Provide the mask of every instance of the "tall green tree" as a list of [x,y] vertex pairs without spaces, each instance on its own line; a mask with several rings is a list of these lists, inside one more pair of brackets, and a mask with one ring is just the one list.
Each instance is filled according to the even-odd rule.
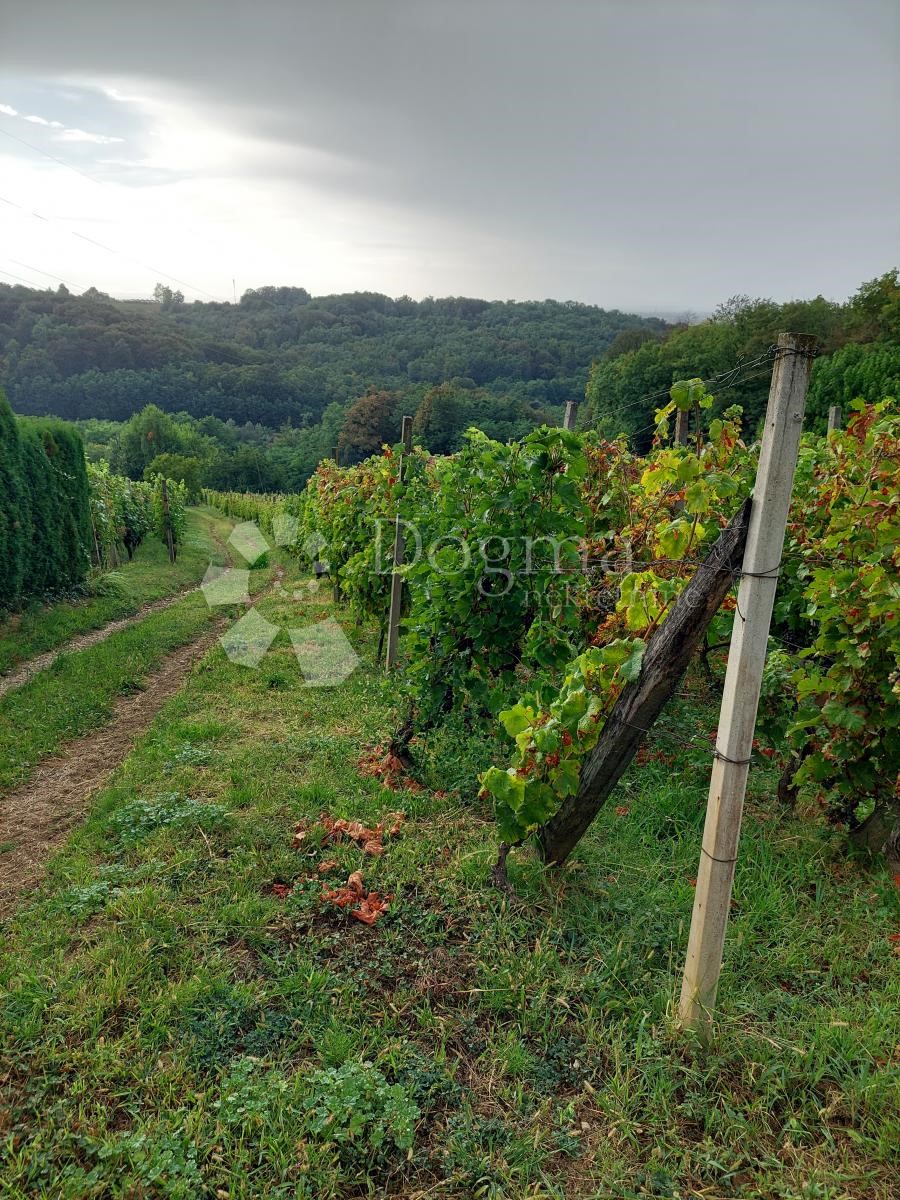
[[396,393],[383,390],[370,389],[349,407],[338,442],[342,463],[357,463],[370,456],[379,452],[384,444],[393,444],[399,440],[400,432],[397,413],[399,398]]
[[444,383],[428,391],[416,411],[413,424],[414,439],[434,454],[447,454],[455,452],[460,448],[463,433],[468,423],[467,394],[450,383]]

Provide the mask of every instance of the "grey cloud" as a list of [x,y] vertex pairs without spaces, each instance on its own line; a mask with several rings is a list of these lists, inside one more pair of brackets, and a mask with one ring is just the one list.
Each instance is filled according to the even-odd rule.
[[[608,3],[490,0],[340,0],[330,3],[209,3],[193,0],[127,7],[103,0],[22,5],[0,36],[16,72],[67,83],[105,84],[127,95],[162,90],[197,108],[209,120],[260,138],[262,149],[253,164],[235,164],[234,170],[277,181],[299,180],[394,211],[410,246],[426,241],[436,259],[458,254],[460,281],[483,281],[491,294],[557,295],[614,304],[709,306],[732,292],[841,295],[897,258],[897,221],[900,7],[890,0],[782,0]],[[385,290],[404,290],[402,279],[385,278]]]

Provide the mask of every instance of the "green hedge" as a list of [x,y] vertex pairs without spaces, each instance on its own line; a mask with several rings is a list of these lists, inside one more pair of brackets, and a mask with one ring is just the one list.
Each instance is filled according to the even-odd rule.
[[0,391],[0,610],[14,610],[23,600],[69,591],[82,582],[89,568],[90,525],[89,492],[82,439],[72,426],[54,419],[17,419]]

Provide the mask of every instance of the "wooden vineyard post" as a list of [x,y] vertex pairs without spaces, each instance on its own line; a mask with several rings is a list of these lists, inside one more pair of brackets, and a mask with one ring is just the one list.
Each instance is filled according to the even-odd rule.
[[563,428],[568,431],[574,431],[578,405],[578,401],[574,400],[568,400],[566,404],[563,424]]
[[688,439],[690,410],[677,409],[674,433],[674,444],[679,445],[686,445]]
[[176,559],[176,554],[173,535],[168,492],[166,479],[163,477],[161,487],[161,495],[163,510],[164,530],[169,559],[170,563],[174,563]]
[[[388,621],[385,669],[389,672],[396,663],[398,648],[400,613],[402,594],[402,577],[399,572],[404,560],[405,546],[402,530],[402,522],[398,511],[395,520],[395,531],[389,612]],[[398,471],[399,481],[403,482],[405,471],[405,458],[412,448],[412,417],[406,416],[402,417],[401,436],[403,447]]]
[[[336,568],[335,566],[333,584],[333,600],[335,604],[339,603],[341,599],[340,586]],[[336,466],[339,466],[339,450],[338,446],[333,446],[331,452],[331,456],[334,461]]]
[[721,966],[745,792],[765,657],[802,426],[806,393],[817,339],[808,335],[779,334],[753,500],[721,707],[680,1004],[680,1021],[685,1026],[709,1034]]
[[827,434],[833,431],[840,430],[841,426],[842,412],[840,406],[830,406],[828,415]]
[[104,565],[102,557],[94,519],[92,510],[90,516],[94,550],[95,562],[98,568],[102,569]]

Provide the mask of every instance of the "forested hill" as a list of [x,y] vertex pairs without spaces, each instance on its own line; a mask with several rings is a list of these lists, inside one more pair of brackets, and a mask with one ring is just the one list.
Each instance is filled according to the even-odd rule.
[[238,304],[184,302],[179,293],[157,287],[158,302],[118,301],[91,288],[82,295],[0,284],[0,382],[18,413],[122,421],[151,401],[168,411],[278,427],[316,424],[330,403],[345,405],[372,387],[417,394],[450,380],[538,411],[583,396],[591,362],[602,355],[622,331],[664,332],[665,322],[572,302],[493,302],[464,298],[414,300],[364,292],[313,298],[304,288],[268,287],[246,292]]

